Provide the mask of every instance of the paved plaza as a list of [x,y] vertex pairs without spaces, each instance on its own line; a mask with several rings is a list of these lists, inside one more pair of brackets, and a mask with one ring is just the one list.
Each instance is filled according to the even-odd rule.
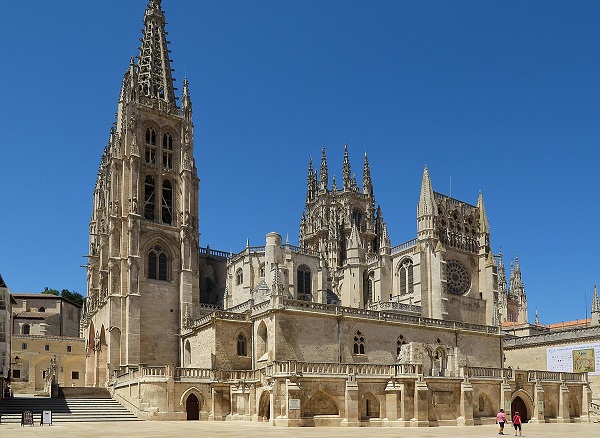
[[[76,437],[103,438],[132,437],[218,437],[222,438],[231,437],[257,438],[272,437],[288,437],[292,435],[296,438],[321,437],[333,438],[338,437],[394,437],[429,438],[444,437],[465,438],[498,437],[498,426],[492,425],[469,427],[390,428],[290,428],[272,427],[265,423],[245,422],[195,422],[141,421],[135,422],[88,423],[56,423],[51,426],[22,427],[18,424],[0,424],[0,438],[31,437]],[[600,437],[600,423],[583,423],[579,424],[525,424],[523,428],[523,436],[553,438],[570,436],[579,437]],[[514,430],[506,428],[507,436],[514,436]]]

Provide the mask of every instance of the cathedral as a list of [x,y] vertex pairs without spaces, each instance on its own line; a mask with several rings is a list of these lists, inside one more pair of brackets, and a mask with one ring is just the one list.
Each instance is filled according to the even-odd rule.
[[[130,61],[122,82],[115,121],[102,155],[93,195],[87,274],[87,295],[81,329],[86,339],[86,385],[108,387],[114,397],[143,419],[170,420],[178,419],[267,421],[279,426],[381,426],[471,425],[492,422],[497,409],[520,410],[527,420],[542,422],[551,417],[586,419],[590,390],[583,374],[538,374],[504,367],[502,322],[527,323],[527,306],[519,261],[514,263],[507,281],[502,254],[494,254],[490,242],[490,226],[481,192],[473,204],[434,191],[428,169],[424,167],[416,212],[416,237],[394,247],[381,208],[376,202],[368,157],[364,156],[361,185],[352,172],[347,145],[343,151],[342,181],[330,180],[325,147],[322,151],[318,172],[309,160],[305,205],[298,199],[299,239],[295,246],[274,231],[266,235],[264,247],[248,244],[237,255],[199,246],[199,180],[194,159],[194,129],[190,85],[186,79],[177,102],[161,0],[150,0],[146,8],[139,55]],[[561,398],[554,411],[544,411],[545,398]]]

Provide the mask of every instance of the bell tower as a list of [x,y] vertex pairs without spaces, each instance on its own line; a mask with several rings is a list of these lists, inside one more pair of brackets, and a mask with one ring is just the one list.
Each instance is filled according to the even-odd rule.
[[139,364],[160,365],[179,362],[178,333],[186,318],[193,314],[199,300],[198,255],[199,238],[198,223],[198,195],[199,181],[193,155],[193,134],[192,107],[188,81],[184,79],[180,106],[177,105],[165,24],[165,15],[160,0],[150,0],[146,8],[139,55],[131,60],[122,82],[116,118],[102,156],[93,196],[93,206],[90,224],[90,245],[87,268],[87,296],[82,326],[87,342],[87,360],[86,385],[103,386],[111,372],[126,366]]

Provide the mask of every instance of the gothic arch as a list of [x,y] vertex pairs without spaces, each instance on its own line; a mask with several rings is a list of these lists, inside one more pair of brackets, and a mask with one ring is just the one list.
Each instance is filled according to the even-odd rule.
[[90,322],[88,329],[86,347],[86,357],[85,386],[94,386],[95,378],[95,360],[96,356],[95,345],[95,330],[93,321]]
[[249,342],[248,341],[249,337],[245,330],[239,329],[235,335],[235,340],[237,356],[244,356],[244,357],[248,356],[248,346]]
[[401,296],[404,295],[409,295],[414,293],[414,263],[411,257],[403,257],[396,265],[395,275],[397,283],[396,293]]
[[578,397],[575,393],[570,393],[568,404],[569,414],[570,418],[580,417],[581,413],[581,408],[580,410],[581,405],[580,401]]
[[304,409],[304,417],[313,417],[317,415],[339,415],[339,409],[336,402],[334,400],[330,395],[319,389],[313,396],[309,398]]
[[199,404],[200,407],[204,406],[205,402],[204,401],[204,397],[202,396],[202,392],[197,387],[193,386],[191,387],[186,389],[182,394],[180,398],[180,406],[184,406],[185,403],[190,394],[194,394],[198,400]]
[[186,339],[183,354],[183,366],[186,367],[190,367],[191,363],[191,348],[190,341]]
[[265,359],[267,358],[268,350],[268,331],[265,322],[261,321],[258,326],[257,331],[256,348],[256,352],[258,360]]
[[[524,389],[519,389],[513,393],[511,399],[511,414],[512,416],[517,409],[519,411],[523,422],[528,422],[531,417],[531,415],[534,411],[534,402],[531,396]],[[523,413],[523,407],[526,410]]]
[[366,420],[373,418],[380,418],[380,404],[378,399],[372,392],[368,391],[361,397],[361,405],[359,409],[361,419]]
[[476,412],[475,411],[475,416],[481,417],[485,417],[494,416],[496,412],[495,413],[495,408],[493,404],[492,399],[487,392],[480,392],[478,400],[478,408]]
[[270,393],[268,390],[264,390],[261,395],[259,399],[258,409],[258,413],[259,419],[261,418],[266,421],[270,420]]

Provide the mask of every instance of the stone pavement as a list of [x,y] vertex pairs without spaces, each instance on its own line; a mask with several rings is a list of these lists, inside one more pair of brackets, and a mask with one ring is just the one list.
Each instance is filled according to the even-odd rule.
[[[96,438],[139,437],[147,438],[170,437],[187,437],[191,438],[208,437],[227,438],[232,437],[255,438],[288,437],[292,435],[296,438],[374,437],[383,438],[390,437],[433,438],[442,437],[467,438],[498,437],[496,425],[489,425],[469,427],[392,428],[294,428],[272,427],[265,423],[228,421],[224,422],[193,422],[142,421],[136,422],[56,423],[51,426],[30,426],[22,427],[17,424],[0,424],[0,438],[27,437]],[[557,438],[567,436],[588,437],[600,437],[600,423],[579,423],[577,424],[524,424],[522,436],[531,437]],[[514,430],[506,428],[507,436],[514,437]]]

